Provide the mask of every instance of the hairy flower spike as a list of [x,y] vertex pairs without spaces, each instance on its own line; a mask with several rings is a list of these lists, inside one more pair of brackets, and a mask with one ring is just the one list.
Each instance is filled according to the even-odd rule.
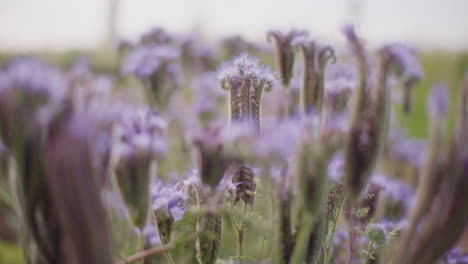
[[246,53],[242,53],[236,56],[228,63],[223,65],[218,71],[218,79],[222,88],[226,90],[230,90],[231,102],[231,121],[242,121],[247,122],[260,132],[260,121],[261,95],[263,90],[270,91],[276,78],[270,68],[264,66],[260,66],[258,60],[250,56]]

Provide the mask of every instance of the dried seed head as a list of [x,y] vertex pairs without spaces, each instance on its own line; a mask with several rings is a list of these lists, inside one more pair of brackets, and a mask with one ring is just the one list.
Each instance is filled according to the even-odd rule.
[[383,187],[373,183],[370,183],[365,193],[359,197],[350,212],[349,211],[346,215],[347,220],[360,226],[365,226],[371,221],[375,214],[377,207],[379,195]]
[[344,198],[344,188],[342,184],[338,183],[332,186],[328,192],[327,203],[327,208],[326,206],[327,213],[327,217],[330,221],[335,214],[336,210],[340,210],[339,206],[341,205]]
[[279,31],[271,31],[267,33],[267,39],[270,41],[275,41],[276,49],[275,57],[277,70],[279,73],[282,80],[284,86],[288,87],[292,76],[292,72],[294,60],[294,52],[292,44],[293,39],[297,37],[306,35],[308,34],[304,31],[293,30],[285,34]]
[[255,177],[253,170],[246,165],[237,165],[237,169],[233,177],[232,182],[236,186],[235,197],[233,202],[236,204],[241,200],[247,204],[252,206],[254,202],[255,196],[256,185],[254,177]]

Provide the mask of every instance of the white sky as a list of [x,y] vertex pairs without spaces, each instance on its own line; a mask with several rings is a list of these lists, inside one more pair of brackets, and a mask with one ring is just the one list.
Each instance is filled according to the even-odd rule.
[[[265,40],[265,31],[272,29],[305,28],[320,36],[328,38],[339,38],[342,26],[352,18],[352,1],[361,3],[359,20],[360,34],[372,43],[377,44],[389,41],[403,41],[425,48],[468,50],[468,0],[286,0],[281,1],[273,0],[120,0],[120,8],[118,26],[119,35],[125,37],[135,37],[155,25],[160,25],[178,33],[189,32],[197,28],[201,30],[205,36],[214,38],[234,33],[238,33],[250,39]],[[110,0],[0,0],[0,50],[62,49],[99,46],[106,38],[108,9]]]

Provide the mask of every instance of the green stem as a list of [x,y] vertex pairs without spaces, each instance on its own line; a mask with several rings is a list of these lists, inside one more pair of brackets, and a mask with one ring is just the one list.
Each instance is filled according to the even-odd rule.
[[324,260],[324,264],[329,264],[330,258],[330,254],[331,248],[333,241],[334,236],[336,229],[337,222],[341,212],[341,209],[343,202],[346,198],[345,196],[344,199],[340,202],[336,216],[334,216],[332,229],[330,237],[330,239],[327,244],[326,247],[325,255]]
[[374,242],[374,240],[372,240],[368,247],[366,254],[366,256],[363,262],[363,264],[366,264],[369,259],[371,254],[370,253],[371,250],[373,246]]
[[[170,264],[174,264],[174,262],[171,255],[169,251],[165,251],[164,254],[166,257],[166,258]],[[165,244],[164,246],[166,246]]]
[[306,256],[307,251],[310,237],[310,232],[311,234],[315,222],[312,216],[306,212],[304,214],[303,220],[304,220],[300,230],[298,239],[296,241],[296,245],[293,254],[291,258],[290,263],[296,263],[298,264],[303,263]]
[[237,243],[238,259],[239,259],[238,263],[241,264],[243,263],[243,247],[244,229],[244,219],[246,212],[247,205],[244,201],[243,206],[243,211],[239,226],[238,225],[236,229],[237,233]]

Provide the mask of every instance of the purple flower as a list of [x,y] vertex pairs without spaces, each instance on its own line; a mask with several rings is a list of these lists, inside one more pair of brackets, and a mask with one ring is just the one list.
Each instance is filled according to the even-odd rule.
[[171,182],[165,183],[159,180],[151,183],[150,192],[152,204],[152,210],[156,212],[162,211],[168,214],[175,221],[182,219],[187,209],[186,204],[188,198],[187,194],[183,190],[183,185]]
[[388,52],[390,56],[394,59],[399,67],[400,73],[402,75],[404,82],[413,82],[419,80],[423,78],[423,71],[421,66],[416,56],[416,51],[415,49],[404,44],[398,43],[393,43],[395,44],[390,44],[383,47],[381,51]]
[[178,49],[165,45],[158,45],[156,46],[139,46],[129,52],[122,66],[121,71],[122,74],[126,75],[131,73],[141,78],[146,78],[159,71],[163,71],[172,76],[176,76],[179,71],[179,67],[176,63],[180,56],[180,53]]
[[446,264],[464,264],[468,263],[468,253],[462,253],[460,249],[461,248],[455,248],[445,254],[444,259]]
[[413,188],[409,185],[402,182],[396,179],[391,179],[385,175],[379,174],[374,174],[369,181],[382,187],[380,194],[381,197],[386,197],[392,200],[400,202],[406,206],[409,206],[410,200],[412,199],[414,192]]
[[34,128],[36,129],[49,122],[56,113],[62,108],[62,104],[68,93],[68,84],[62,73],[57,69],[51,67],[33,58],[24,57],[13,60],[9,63],[4,71],[0,71],[0,128],[5,144],[11,147],[12,136],[22,133],[27,133]]
[[241,53],[233,58],[232,60],[224,64],[219,68],[217,73],[220,84],[223,89],[228,90],[246,81],[253,81],[251,82],[262,84],[265,90],[271,89],[276,79],[274,72],[267,66],[260,66],[259,61],[255,58],[250,56],[246,53]]
[[140,38],[139,44],[144,45],[157,45],[166,44],[170,43],[173,39],[173,37],[161,27],[155,27],[150,30],[142,35]]

